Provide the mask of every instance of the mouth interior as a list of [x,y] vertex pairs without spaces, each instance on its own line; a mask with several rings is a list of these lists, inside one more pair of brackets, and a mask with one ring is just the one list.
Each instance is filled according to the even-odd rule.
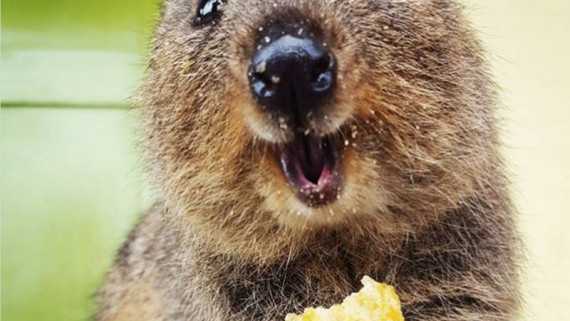
[[291,143],[281,148],[280,157],[280,163],[285,175],[293,184],[302,189],[311,190],[318,189],[327,183],[335,165],[337,157],[333,137],[321,137],[299,134],[295,138]]
[[302,173],[308,181],[316,185],[324,169],[326,156],[324,151],[326,142],[322,139],[310,136],[306,136],[296,140],[293,147],[296,152],[295,155],[300,167]]

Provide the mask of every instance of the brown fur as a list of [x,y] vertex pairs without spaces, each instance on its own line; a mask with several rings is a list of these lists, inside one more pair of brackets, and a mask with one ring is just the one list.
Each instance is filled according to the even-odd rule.
[[[298,312],[308,305],[331,305],[357,289],[364,274],[397,287],[407,321],[515,320],[519,306],[518,275],[519,244],[498,142],[495,90],[480,45],[455,0],[281,0],[230,0],[224,5],[222,18],[215,24],[197,28],[192,23],[198,0],[167,0],[156,36],[148,76],[137,100],[142,112],[145,159],[161,200],[142,220],[120,252],[116,264],[99,296],[98,321],[160,320],[282,320],[287,312]],[[317,28],[338,59],[339,85],[327,110],[328,119],[312,125],[313,133],[333,133],[344,145],[341,162],[344,186],[338,200],[327,207],[311,208],[301,204],[276,163],[275,144],[285,139],[287,132],[274,125],[256,106],[249,89],[246,72],[257,30],[270,19],[297,19]]]

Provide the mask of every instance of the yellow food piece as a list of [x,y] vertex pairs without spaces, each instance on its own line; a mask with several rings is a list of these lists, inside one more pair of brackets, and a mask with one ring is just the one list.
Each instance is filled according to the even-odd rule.
[[307,308],[302,315],[288,314],[284,321],[404,321],[402,313],[399,299],[393,287],[385,284],[379,283],[366,275],[361,281],[364,286],[359,292],[351,294],[340,304],[334,305],[328,309],[322,307],[312,308]]

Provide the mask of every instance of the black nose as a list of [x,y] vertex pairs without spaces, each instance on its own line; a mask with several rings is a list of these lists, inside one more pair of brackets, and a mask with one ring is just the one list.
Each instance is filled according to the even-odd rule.
[[302,124],[306,123],[312,112],[318,109],[326,99],[330,97],[334,89],[336,80],[336,61],[333,55],[327,48],[324,42],[313,36],[302,36],[296,33],[284,33],[272,40],[269,36],[261,37],[261,44],[252,59],[248,74],[253,94],[261,106],[276,115]]

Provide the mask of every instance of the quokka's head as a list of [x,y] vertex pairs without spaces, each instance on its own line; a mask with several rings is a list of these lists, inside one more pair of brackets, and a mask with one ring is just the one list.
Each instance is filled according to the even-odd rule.
[[236,236],[271,240],[273,234],[345,228],[360,229],[365,226],[374,226],[385,232],[409,231],[416,226],[435,221],[439,215],[467,201],[477,190],[490,188],[488,179],[495,165],[494,90],[489,80],[479,45],[458,4],[448,0],[166,0],[156,35],[147,78],[140,95],[144,123],[146,156],[158,189],[176,213],[210,229]]

